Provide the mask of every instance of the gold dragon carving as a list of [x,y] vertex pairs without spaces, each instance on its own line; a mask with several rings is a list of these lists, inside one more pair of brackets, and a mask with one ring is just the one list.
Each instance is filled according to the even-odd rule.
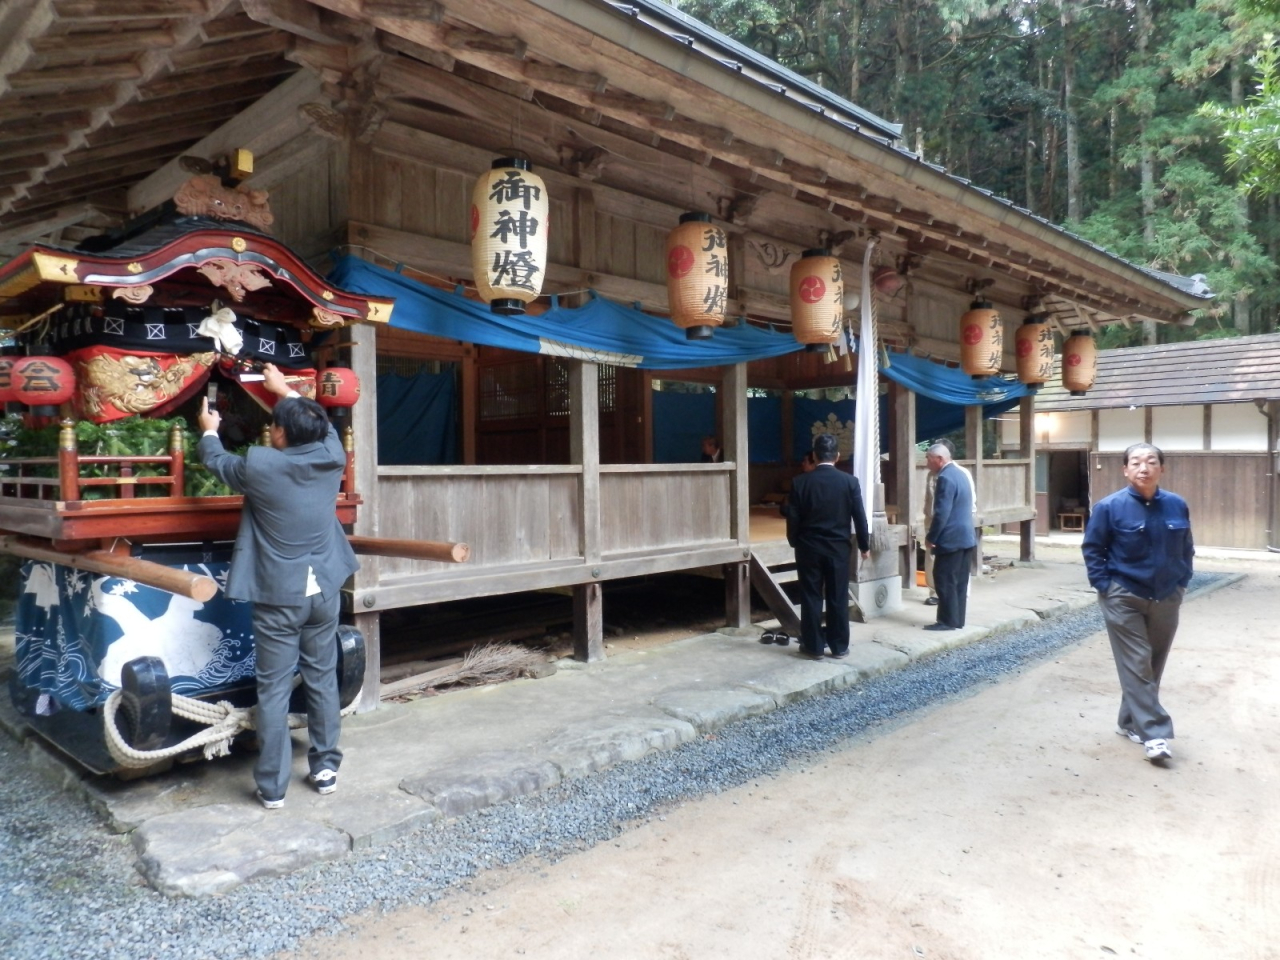
[[212,351],[185,356],[166,369],[154,357],[126,355],[118,358],[103,354],[81,362],[78,377],[81,387],[81,399],[86,413],[92,418],[102,415],[107,404],[131,414],[145,413],[175,397],[196,371],[210,368],[217,356]]

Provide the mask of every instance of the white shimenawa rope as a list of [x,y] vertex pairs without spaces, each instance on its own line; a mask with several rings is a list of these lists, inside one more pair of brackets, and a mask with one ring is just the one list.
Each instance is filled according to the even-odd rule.
[[[176,716],[208,725],[209,729],[198,732],[179,744],[155,750],[138,750],[125,742],[114,721],[122,702],[123,691],[117,689],[110,694],[103,708],[105,740],[111,756],[122,768],[141,769],[200,748],[207,760],[229,755],[232,741],[241,732],[256,729],[253,719],[254,707],[236,707],[224,700],[213,703],[171,693],[171,712]],[[290,713],[287,718],[290,729],[306,727],[306,715]],[[359,699],[359,695],[340,714],[346,716],[354,712]]]

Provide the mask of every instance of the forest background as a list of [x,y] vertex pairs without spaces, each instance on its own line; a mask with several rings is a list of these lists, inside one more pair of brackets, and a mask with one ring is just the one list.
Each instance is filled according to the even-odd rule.
[[[1145,325],[1161,342],[1276,332],[1280,322],[1280,99],[1276,39],[1280,31],[1280,0],[1113,0],[1003,3],[980,0],[675,0],[673,5],[833,92],[902,127],[904,144],[922,156],[1132,261],[1186,276],[1202,274],[1217,297],[1190,328]],[[1145,331],[1113,324],[1099,337],[1101,347],[1136,345]]]

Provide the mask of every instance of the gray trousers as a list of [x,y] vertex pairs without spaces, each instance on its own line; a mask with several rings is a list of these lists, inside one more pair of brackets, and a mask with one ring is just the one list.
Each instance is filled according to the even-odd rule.
[[1159,702],[1160,682],[1178,624],[1183,592],[1181,588],[1163,601],[1142,600],[1113,582],[1107,591],[1098,595],[1099,604],[1105,620],[1122,692],[1118,723],[1121,728],[1135,731],[1144,740],[1174,738],[1173,720]]
[[298,668],[306,695],[308,728],[311,745],[308,756],[310,773],[338,769],[343,755],[337,746],[340,732],[340,703],[337,673],[338,642],[336,636],[341,599],[337,591],[327,600],[319,594],[306,598],[301,606],[278,606],[255,603],[253,613],[258,701],[257,708],[257,729],[261,747],[254,778],[263,795],[272,799],[284,797],[289,784],[292,762],[292,743],[288,726],[288,706],[293,684],[294,667]]

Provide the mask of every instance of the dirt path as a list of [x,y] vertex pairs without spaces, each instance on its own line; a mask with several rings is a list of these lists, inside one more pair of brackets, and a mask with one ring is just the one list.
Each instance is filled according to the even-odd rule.
[[665,818],[554,865],[536,862],[482,876],[467,890],[436,905],[357,919],[352,933],[308,942],[296,955],[324,960],[523,957],[546,958],[858,958],[864,960],[1129,957],[1186,960],[1280,957],[1280,754],[1274,734],[1280,709],[1280,630],[1276,616],[1280,565],[1224,563],[1222,569],[1251,568],[1250,579],[1188,605],[1165,681],[1165,700],[1178,726],[1173,763],[1162,769],[1142,761],[1139,747],[1113,734],[1118,693],[1105,636],[1099,635],[1047,662],[959,701],[937,707],[786,774],[668,811]]

